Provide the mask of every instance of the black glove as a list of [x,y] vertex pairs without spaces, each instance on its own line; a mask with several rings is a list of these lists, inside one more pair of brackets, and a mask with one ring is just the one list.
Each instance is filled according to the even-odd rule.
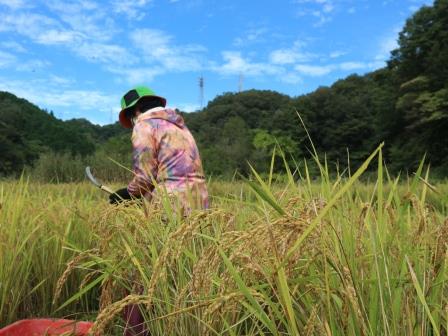
[[133,198],[128,191],[127,188],[122,188],[109,195],[109,203],[115,205],[116,205],[124,201],[130,200]]

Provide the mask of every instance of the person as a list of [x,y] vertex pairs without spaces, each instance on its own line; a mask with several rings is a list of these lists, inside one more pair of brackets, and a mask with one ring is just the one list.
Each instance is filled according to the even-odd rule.
[[119,121],[124,128],[132,128],[133,162],[133,169],[134,177],[127,187],[118,190],[110,196],[110,203],[117,204],[124,200],[143,197],[149,200],[156,200],[166,194],[178,204],[183,214],[188,215],[192,209],[199,208],[206,209],[209,205],[207,188],[201,160],[195,140],[184,122],[183,118],[172,109],[166,107],[166,99],[156,95],[150,88],[143,86],[138,86],[127,92],[121,99],[121,111],[119,115]]
[[[202,164],[196,142],[184,122],[183,118],[172,109],[166,107],[166,99],[155,94],[150,88],[143,86],[138,86],[127,92],[121,99],[121,111],[119,115],[119,121],[124,128],[132,128],[133,170],[134,176],[126,188],[122,188],[110,195],[110,203],[115,204],[135,198],[144,198],[153,202],[163,197],[169,197],[173,200],[172,204],[186,217],[194,209],[207,209],[209,205],[208,194]],[[128,305],[123,312],[126,324],[124,336],[149,335],[143,317],[137,305]]]

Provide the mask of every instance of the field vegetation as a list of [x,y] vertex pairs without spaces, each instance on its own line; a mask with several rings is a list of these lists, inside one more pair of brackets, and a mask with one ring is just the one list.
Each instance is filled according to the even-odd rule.
[[[180,217],[169,203],[110,206],[100,191],[85,183],[59,184],[43,184],[21,180],[0,183],[0,322],[2,326],[19,319],[40,316],[60,316],[97,321],[92,332],[97,335],[120,334],[124,325],[120,313],[127,304],[139,303],[152,335],[446,335],[448,328],[448,217],[448,183],[432,182],[428,170],[422,163],[414,175],[391,178],[383,165],[382,150],[380,146],[357,171],[331,172],[328,165],[316,159],[320,174],[312,177],[305,163],[293,171],[286,167],[286,175],[278,182],[272,173],[262,178],[253,170],[250,179],[230,182],[210,181],[209,186],[213,204],[210,210],[194,212],[188,219]],[[368,164],[376,168],[375,178],[360,180]]]

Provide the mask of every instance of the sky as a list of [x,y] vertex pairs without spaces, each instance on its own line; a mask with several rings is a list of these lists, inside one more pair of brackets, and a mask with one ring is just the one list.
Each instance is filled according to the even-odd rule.
[[[84,118],[101,125],[115,122],[119,113],[121,97],[135,85],[146,85],[168,100],[168,106],[189,112],[197,110],[222,93],[253,89],[274,90],[293,97],[312,92],[320,86],[328,85],[353,73],[363,74],[385,66],[391,50],[396,49],[398,35],[406,20],[423,5],[432,5],[432,0],[190,0],[115,0],[105,1],[83,0],[0,0],[0,91],[8,91],[54,113],[56,117],[63,119]],[[204,85],[202,100],[198,81],[202,76]]]

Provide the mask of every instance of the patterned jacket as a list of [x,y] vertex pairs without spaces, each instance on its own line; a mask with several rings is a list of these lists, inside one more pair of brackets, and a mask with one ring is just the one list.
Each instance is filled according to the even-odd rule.
[[193,208],[209,208],[208,194],[201,161],[195,140],[184,122],[183,118],[172,109],[159,107],[152,109],[138,116],[134,126],[132,135],[133,153],[133,167],[134,177],[128,186],[128,190],[131,195],[142,195],[149,199],[158,197],[159,192],[166,194],[180,202],[182,209],[188,212]]

